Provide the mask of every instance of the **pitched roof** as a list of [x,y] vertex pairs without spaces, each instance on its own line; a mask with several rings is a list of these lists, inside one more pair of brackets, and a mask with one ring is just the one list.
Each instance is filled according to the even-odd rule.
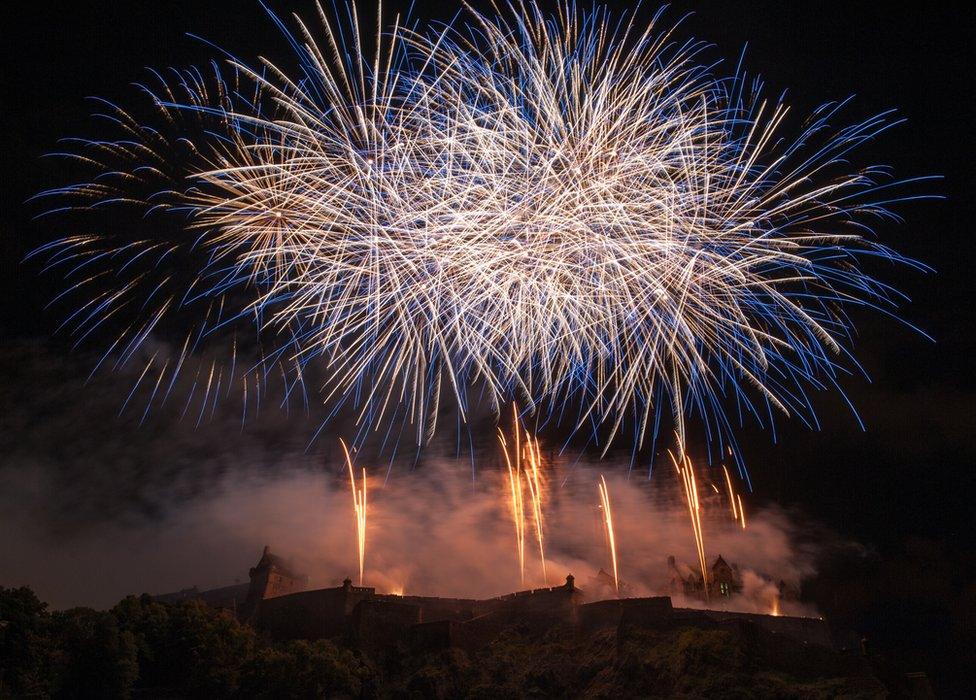
[[720,566],[731,569],[732,567],[728,565],[728,564],[720,554],[713,564],[711,568],[714,570]]
[[270,552],[270,547],[266,545],[263,551],[262,557],[253,569],[258,570],[273,568],[282,574],[296,579],[306,578],[306,576],[295,571],[287,560]]

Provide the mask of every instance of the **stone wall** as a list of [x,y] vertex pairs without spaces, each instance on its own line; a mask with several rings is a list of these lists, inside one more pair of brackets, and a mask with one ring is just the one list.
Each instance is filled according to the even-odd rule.
[[828,647],[832,647],[833,643],[829,627],[823,619],[819,618],[784,616],[775,616],[751,613],[747,613],[711,610],[683,609],[675,609],[675,618],[682,620],[704,617],[718,622],[733,621],[748,621],[774,633],[780,634],[800,642]]
[[670,619],[673,611],[670,598],[665,596],[648,598],[614,599],[585,604],[579,607],[579,624],[584,631],[594,631],[599,629],[629,627],[647,627],[660,625],[664,621]]
[[362,600],[355,606],[350,623],[352,639],[362,649],[377,649],[395,645],[397,641],[406,639],[411,628],[421,623],[421,607],[414,604],[382,600]]
[[439,598],[416,596],[377,595],[373,588],[352,586],[347,582],[343,587],[303,592],[261,600],[251,620],[257,629],[277,639],[299,638],[315,639],[346,634],[365,647],[374,648],[412,640],[426,648],[449,646],[476,648],[512,625],[540,631],[561,625],[577,626],[580,631],[588,633],[601,629],[615,629],[618,634],[626,634],[631,630],[664,628],[674,625],[698,625],[708,627],[736,622],[753,624],[802,643],[831,647],[831,636],[825,621],[815,618],[804,618],[681,608],[673,608],[669,597],[615,599],[583,604],[583,592],[570,585],[524,591],[487,600]]
[[349,618],[358,603],[374,598],[374,588],[340,587],[302,592],[259,601],[252,619],[255,628],[275,638],[282,639],[300,638],[305,639],[316,639],[336,636],[347,631]]
[[436,597],[411,596],[379,595],[376,599],[411,604],[422,608],[422,622],[432,622],[448,620],[455,621],[468,620],[482,613],[485,601],[470,599],[440,598]]

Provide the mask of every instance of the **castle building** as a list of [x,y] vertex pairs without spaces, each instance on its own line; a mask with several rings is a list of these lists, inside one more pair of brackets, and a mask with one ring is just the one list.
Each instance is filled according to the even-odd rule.
[[[576,587],[574,577],[568,574],[564,585],[520,591],[488,599],[448,598],[378,593],[372,586],[354,586],[348,577],[337,587],[308,590],[308,579],[266,546],[258,563],[250,569],[250,583],[207,591],[191,588],[156,598],[175,604],[195,599],[220,609],[274,639],[317,639],[343,636],[361,648],[391,649],[404,644],[420,651],[453,647],[476,650],[513,626],[542,633],[555,628],[584,630],[645,628],[652,629],[675,622],[706,627],[749,622],[805,643],[831,646],[829,631],[822,619],[763,615],[728,611],[673,608],[670,597],[631,598],[626,594],[624,583],[616,595],[607,595],[613,588],[613,576],[602,570],[590,582],[592,589],[587,593]],[[738,569],[719,556],[708,571],[710,592],[730,598],[742,589]],[[705,598],[701,575],[672,556],[667,558],[674,593]]]
[[616,582],[613,576],[601,567],[595,576],[589,578],[586,584],[586,588],[589,594],[592,599],[615,598],[622,598],[629,597],[630,591],[630,585],[623,581]]
[[[667,560],[669,577],[669,592],[673,595],[681,595],[691,598],[706,599],[706,583],[703,579],[701,573],[682,563],[677,563],[674,556],[668,556]],[[707,572],[707,579],[708,594],[731,598],[742,591],[742,581],[738,568],[734,565],[729,565],[720,554]]]
[[737,567],[734,565],[730,566],[720,554],[713,564],[710,571],[711,578],[710,585],[712,592],[716,593],[726,598],[730,598],[742,591],[742,582]]
[[250,583],[242,611],[242,616],[246,619],[250,617],[260,601],[304,591],[308,588],[308,576],[295,572],[291,565],[281,557],[271,553],[269,546],[265,545],[262,555],[258,563],[249,570]]

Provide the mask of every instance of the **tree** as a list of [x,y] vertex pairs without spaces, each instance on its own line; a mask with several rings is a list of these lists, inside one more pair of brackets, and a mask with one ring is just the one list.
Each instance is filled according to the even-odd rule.
[[269,647],[258,651],[244,669],[241,686],[241,696],[251,698],[313,698],[343,696],[360,697],[365,687],[372,686],[372,670],[351,651],[340,649],[329,640],[312,641],[292,641],[276,647]]
[[54,695],[61,697],[128,698],[139,675],[139,668],[135,638],[131,632],[120,630],[117,620],[111,612],[94,611],[85,607],[53,613],[51,630],[58,644],[58,687]]
[[256,643],[252,629],[242,625],[229,615],[209,607],[199,601],[188,601],[175,606],[158,602],[145,594],[140,597],[129,596],[112,609],[122,628],[132,632],[138,653],[140,672],[140,689],[166,689],[190,696],[207,697],[229,697],[237,691],[242,667],[253,653]]
[[50,694],[52,679],[51,666],[52,649],[49,635],[50,619],[46,603],[41,602],[30,588],[25,587],[8,589],[0,586],[0,697],[7,695],[19,696],[36,695],[44,696]]

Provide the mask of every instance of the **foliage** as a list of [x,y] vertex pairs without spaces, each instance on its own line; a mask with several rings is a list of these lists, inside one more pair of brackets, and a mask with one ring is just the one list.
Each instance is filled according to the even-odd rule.
[[82,697],[127,698],[139,676],[136,637],[122,628],[113,613],[80,608],[51,613],[29,588],[6,589],[0,586],[0,697]]
[[359,697],[370,684],[371,670],[349,650],[341,649],[329,640],[308,641],[296,640],[280,646],[264,648],[257,652],[244,667],[241,688],[241,696],[254,698]]
[[0,588],[0,695],[44,695],[51,690],[50,664],[53,658],[53,651],[50,647],[51,640],[48,634],[50,619],[46,604],[40,601],[31,589],[25,587],[13,589]]
[[401,697],[405,698],[682,697],[877,697],[886,691],[866,661],[786,639],[750,624],[666,625],[653,629],[604,629],[585,633],[573,627],[538,627],[517,623],[486,629],[476,645],[465,648],[419,649],[402,643],[366,653],[349,648],[342,639],[278,642],[263,638],[228,614],[195,601],[168,605],[146,595],[127,597],[108,612],[79,608],[51,613],[29,588],[0,589],[0,697],[69,698],[73,697],[340,698]]

